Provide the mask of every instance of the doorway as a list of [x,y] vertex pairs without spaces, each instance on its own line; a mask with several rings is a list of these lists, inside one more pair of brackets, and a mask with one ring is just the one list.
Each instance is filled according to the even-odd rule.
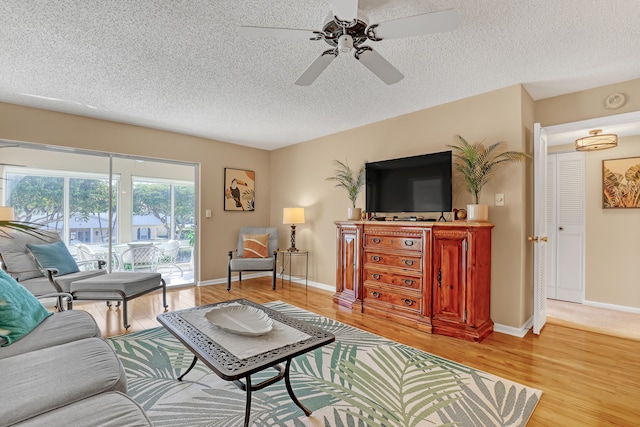
[[585,170],[584,153],[576,152],[550,153],[547,157],[547,198],[548,202],[547,221],[548,244],[547,261],[548,272],[547,279],[547,298],[577,303],[582,303],[584,299],[585,281],[585,193],[584,184]]

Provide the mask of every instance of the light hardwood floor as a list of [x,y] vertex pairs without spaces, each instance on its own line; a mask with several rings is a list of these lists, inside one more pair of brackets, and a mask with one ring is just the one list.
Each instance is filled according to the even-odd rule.
[[[332,302],[332,293],[296,284],[281,286],[279,280],[277,290],[272,292],[269,278],[259,278],[234,283],[231,292],[226,292],[226,284],[168,290],[169,310],[175,310],[237,298],[245,298],[259,303],[280,300],[408,345],[541,390],[544,394],[527,426],[640,426],[640,342],[567,327],[555,324],[547,324],[539,337],[529,333],[523,339],[494,332],[480,344],[442,336],[432,335],[363,314],[339,308]],[[154,317],[162,311],[160,294],[151,294],[129,302],[129,314],[132,325],[130,332],[159,326]],[[87,310],[95,317],[105,337],[125,333],[121,325],[121,312],[112,308],[108,310],[104,302],[77,304],[73,308]]]

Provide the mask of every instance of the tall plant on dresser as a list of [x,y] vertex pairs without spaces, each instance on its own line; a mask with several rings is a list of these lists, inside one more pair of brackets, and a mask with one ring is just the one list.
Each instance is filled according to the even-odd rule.
[[481,142],[469,143],[461,135],[456,135],[459,145],[448,145],[453,151],[454,167],[464,179],[466,189],[474,197],[474,205],[467,205],[468,220],[488,221],[488,205],[479,203],[480,193],[484,185],[488,183],[498,170],[510,163],[519,162],[531,157],[524,152],[510,151],[505,151],[506,142],[499,141],[487,147]]
[[335,187],[343,188],[348,192],[348,197],[351,202],[352,206],[348,211],[348,220],[357,220],[361,219],[361,209],[356,207],[356,200],[364,185],[365,181],[365,166],[366,162],[356,171],[352,170],[349,165],[338,160],[334,160],[336,167],[333,176],[326,178],[326,180],[336,182]]

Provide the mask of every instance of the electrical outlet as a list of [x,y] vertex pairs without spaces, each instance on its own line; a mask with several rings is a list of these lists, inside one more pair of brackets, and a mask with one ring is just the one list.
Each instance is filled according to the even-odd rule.
[[495,206],[504,206],[505,204],[505,198],[503,193],[496,193],[495,196]]
[[210,209],[206,209],[208,210],[205,210],[205,217],[207,218],[211,218],[212,216],[212,211]]

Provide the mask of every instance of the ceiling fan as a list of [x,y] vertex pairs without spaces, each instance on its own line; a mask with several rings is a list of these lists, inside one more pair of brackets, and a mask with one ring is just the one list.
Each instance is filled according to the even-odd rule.
[[367,19],[362,12],[358,10],[358,0],[331,0],[333,10],[325,20],[321,31],[299,29],[245,26],[239,28],[240,33],[248,36],[294,38],[312,40],[323,40],[332,47],[322,52],[318,58],[305,70],[294,84],[301,86],[310,86],[339,54],[353,52],[354,57],[385,83],[389,85],[396,83],[404,78],[403,74],[365,42],[376,42],[386,39],[401,38],[450,31],[457,27],[459,20],[457,11],[452,9],[400,18],[371,25],[367,23]]

